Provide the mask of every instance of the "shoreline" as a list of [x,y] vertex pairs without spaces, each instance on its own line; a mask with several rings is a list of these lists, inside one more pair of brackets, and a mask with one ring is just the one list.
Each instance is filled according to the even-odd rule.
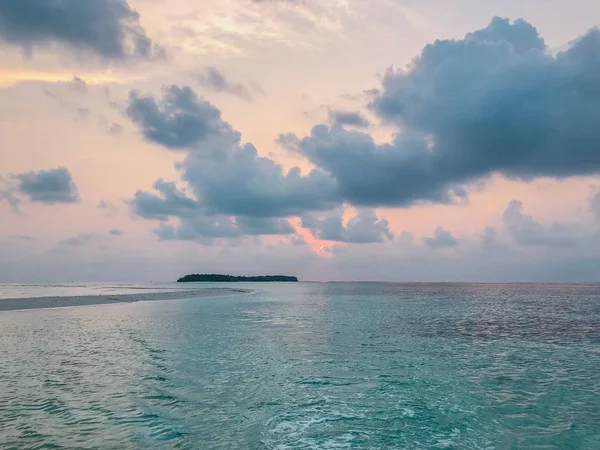
[[78,306],[85,306],[109,304],[131,303],[145,301],[177,300],[182,299],[225,296],[234,294],[250,293],[254,291],[248,289],[230,288],[201,288],[203,289],[169,291],[165,292],[138,293],[132,294],[93,295],[73,296],[56,296],[21,298],[0,299],[0,311],[8,311],[52,308]]

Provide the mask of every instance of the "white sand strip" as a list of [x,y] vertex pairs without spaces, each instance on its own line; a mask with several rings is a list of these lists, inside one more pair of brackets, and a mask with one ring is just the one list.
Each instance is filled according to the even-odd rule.
[[164,300],[171,300],[191,298],[223,296],[239,293],[249,293],[253,291],[247,289],[229,288],[203,288],[205,289],[170,291],[164,292],[125,294],[101,295],[45,297],[25,298],[0,299],[0,311],[62,307],[95,305],[104,304]]

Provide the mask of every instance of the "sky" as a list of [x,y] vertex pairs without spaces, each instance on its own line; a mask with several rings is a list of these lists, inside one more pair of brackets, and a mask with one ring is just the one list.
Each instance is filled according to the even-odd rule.
[[288,274],[307,280],[562,282],[600,281],[600,32],[600,3],[592,0],[431,0],[426,2],[411,0],[67,0],[52,2],[0,0],[0,282],[125,281],[170,281],[187,273]]

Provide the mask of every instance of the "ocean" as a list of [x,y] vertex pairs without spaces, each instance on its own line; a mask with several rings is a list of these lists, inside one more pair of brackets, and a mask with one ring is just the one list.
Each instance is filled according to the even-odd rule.
[[[254,292],[222,297],[0,312],[0,448],[207,449],[600,449],[600,285],[595,284],[239,283]],[[15,297],[16,290],[27,296],[103,293],[108,289],[157,289],[157,285],[74,284],[57,285],[0,285],[0,298]]]

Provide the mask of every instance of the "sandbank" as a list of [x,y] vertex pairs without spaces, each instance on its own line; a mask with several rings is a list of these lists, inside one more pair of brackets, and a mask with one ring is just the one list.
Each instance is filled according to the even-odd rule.
[[95,305],[119,303],[127,303],[143,301],[173,300],[180,299],[222,296],[243,293],[249,293],[253,291],[247,289],[231,288],[203,288],[204,289],[170,291],[145,293],[100,295],[70,296],[41,297],[0,299],[0,311],[5,311],[48,308]]

